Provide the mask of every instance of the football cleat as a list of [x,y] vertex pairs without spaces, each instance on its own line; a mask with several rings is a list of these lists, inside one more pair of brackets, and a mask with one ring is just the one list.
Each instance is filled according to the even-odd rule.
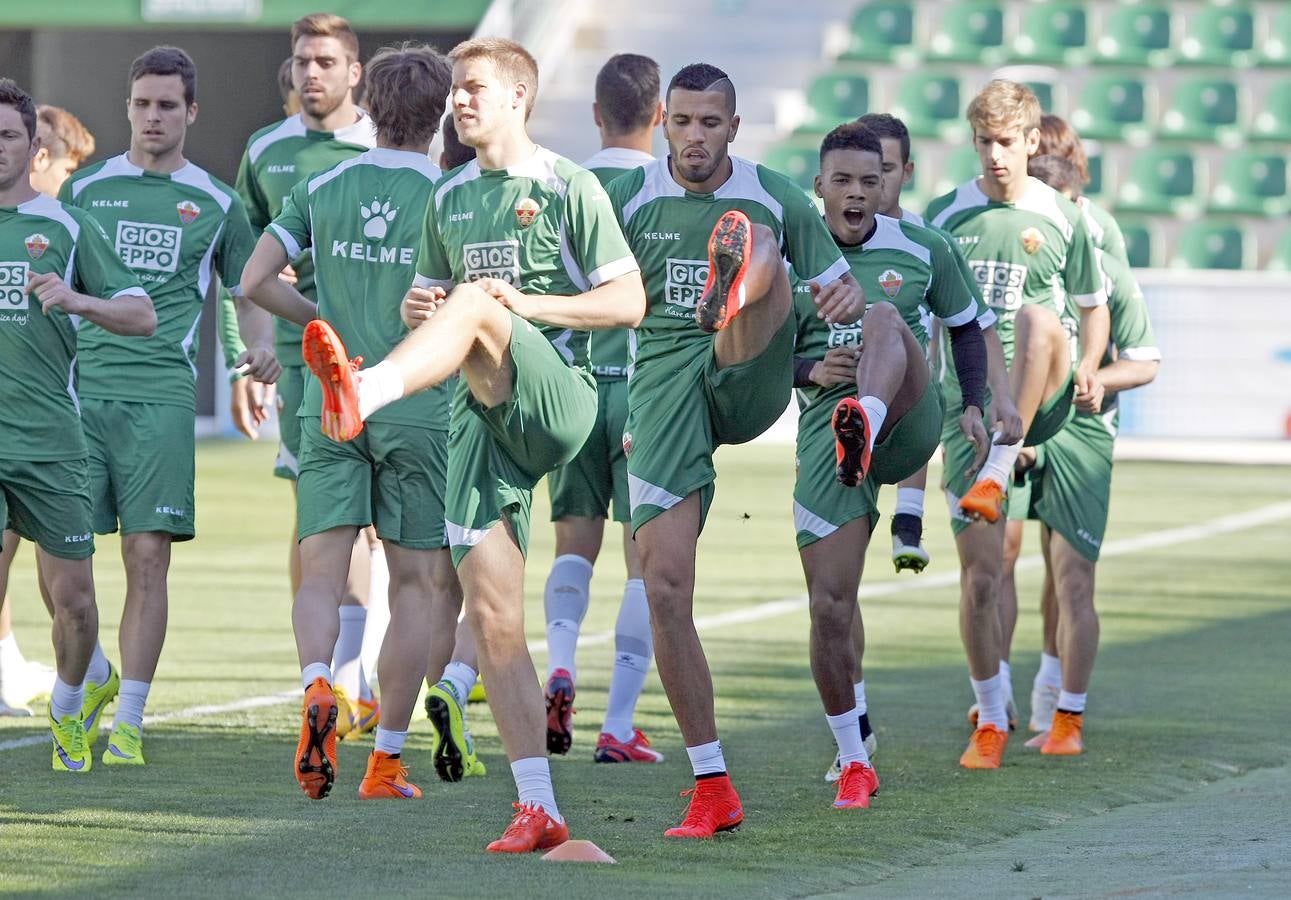
[[1029,724],[1030,730],[1034,732],[1046,732],[1051,729],[1060,694],[1060,687],[1034,682],[1031,697],[1031,712]]
[[[337,709],[336,728],[336,738],[345,739],[355,731],[358,721],[356,709],[347,692],[339,685],[333,685],[332,690]],[[352,735],[357,738],[357,732]]]
[[118,671],[110,666],[108,679],[101,684],[86,681],[81,718],[84,723],[87,744],[92,747],[97,739],[103,713],[108,703],[115,699],[119,691],[120,679]]
[[484,765],[476,758],[472,739],[466,729],[461,702],[452,684],[444,679],[428,689],[425,705],[426,711],[432,725],[434,745],[433,756],[436,773],[444,781],[457,782],[468,776],[483,776],[486,772]]
[[569,840],[569,831],[566,822],[556,822],[541,806],[534,804],[522,804],[517,802],[512,805],[517,811],[501,837],[487,845],[486,851],[497,853],[525,853],[553,848]]
[[574,714],[573,702],[575,697],[574,683],[569,671],[563,668],[556,668],[550,675],[545,688],[545,695],[547,715],[547,748],[549,753],[561,755],[566,754],[572,745],[573,733],[572,718]]
[[922,530],[922,521],[920,517],[906,513],[900,513],[893,516],[891,527],[893,550],[892,557],[896,572],[907,570],[917,573],[921,572],[929,563],[930,557],[921,544]]
[[1005,492],[992,478],[984,478],[977,481],[969,491],[959,500],[958,507],[961,513],[974,521],[981,520],[991,523],[996,522],[1004,512]]
[[55,721],[51,711],[49,721],[53,745],[52,758],[52,769],[56,772],[86,773],[92,769],[92,747],[87,739],[82,719],[66,715],[61,721]]
[[856,398],[844,397],[837,405],[832,416],[832,425],[836,437],[837,479],[844,487],[856,487],[866,478],[871,458],[870,424],[864,409]]
[[966,749],[958,762],[962,767],[972,769],[997,769],[1001,765],[1002,755],[1008,740],[1008,733],[992,725],[985,724],[975,730]]
[[107,747],[102,755],[102,762],[106,765],[122,765],[143,766],[145,762],[142,746],[142,735],[140,729],[126,723],[114,723]]
[[331,686],[322,678],[316,678],[306,690],[302,704],[302,721],[300,737],[294,759],[295,776],[303,791],[312,799],[324,799],[334,784],[337,764],[336,743],[337,702]]
[[686,838],[712,838],[716,833],[733,830],[740,825],[743,819],[742,803],[727,774],[697,779],[694,789],[682,792],[681,796],[690,798],[690,803],[685,816],[681,824],[664,832],[665,837]]
[[1049,733],[1047,730],[1034,735],[1025,742],[1024,747],[1031,749],[1038,749],[1042,748],[1048,739]]
[[729,210],[720,217],[711,233],[708,244],[709,262],[707,279],[696,306],[695,316],[699,329],[712,334],[725,328],[743,307],[745,300],[744,279],[752,252],[752,224],[746,215],[738,210]]
[[477,703],[483,703],[487,702],[487,693],[482,678],[477,676],[477,679],[470,691],[467,698],[467,702],[472,704]]
[[637,762],[659,763],[664,761],[663,754],[650,748],[650,742],[640,729],[635,729],[632,738],[625,742],[620,741],[608,732],[600,733],[594,753],[594,761],[602,763]]
[[316,318],[305,327],[302,342],[302,352],[305,363],[318,379],[323,391],[321,418],[321,432],[334,441],[342,442],[352,440],[362,431],[363,427],[358,398],[358,383],[355,375],[362,362],[361,356],[349,361],[343,342],[329,323]]
[[870,798],[878,793],[879,783],[875,769],[870,765],[857,761],[851,763],[843,770],[838,782],[837,794],[833,806],[840,809],[869,808]]
[[[860,718],[860,728],[864,747],[868,757],[873,758],[877,749],[877,738],[869,723],[868,714],[862,714]],[[837,782],[842,775],[841,754],[837,753],[834,760],[825,774],[824,778],[827,783]]]
[[353,739],[372,732],[380,724],[380,701],[374,694],[371,699],[366,700],[361,697],[358,701],[354,724],[347,737]]
[[1082,729],[1083,725],[1083,714],[1056,710],[1053,720],[1053,726],[1040,750],[1043,755],[1053,755],[1074,756],[1083,753]]
[[[1011,697],[1006,703],[1006,712],[1009,730],[1012,731],[1016,730],[1018,722],[1018,711],[1014,701]],[[967,714],[967,718],[970,724],[975,728],[977,727],[979,715],[979,704],[973,703],[969,708]]]
[[408,771],[402,764],[400,757],[380,751],[373,751],[369,756],[366,772],[359,788],[360,799],[417,799],[422,797],[422,792],[418,787],[406,780]]

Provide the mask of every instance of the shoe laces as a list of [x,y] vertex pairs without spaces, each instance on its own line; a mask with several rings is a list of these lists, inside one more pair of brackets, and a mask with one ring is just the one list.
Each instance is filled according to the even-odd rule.
[[65,749],[69,756],[76,756],[85,752],[87,741],[87,736],[83,727],[77,728],[73,727],[67,735],[68,739],[66,743]]
[[838,793],[840,796],[858,794],[865,785],[865,772],[867,767],[863,765],[858,766],[850,764],[843,769],[839,781]]
[[513,802],[512,807],[517,810],[511,822],[504,832],[503,837],[523,837],[530,826],[539,821],[538,817],[547,815],[544,809],[537,804]]
[[690,803],[682,823],[682,827],[692,826],[709,822],[716,816],[716,802],[717,798],[714,791],[704,789],[702,781],[693,788],[680,792],[680,796],[690,798]]
[[1065,741],[1073,737],[1078,731],[1077,724],[1080,720],[1079,717],[1059,713],[1055,713],[1051,729],[1050,739],[1055,742]]
[[633,744],[644,747],[650,747],[651,745],[649,740],[643,732],[639,729],[634,729],[634,737],[626,743]]
[[978,729],[975,735],[975,742],[980,753],[984,755],[995,755],[1002,752],[1008,733],[988,728]]

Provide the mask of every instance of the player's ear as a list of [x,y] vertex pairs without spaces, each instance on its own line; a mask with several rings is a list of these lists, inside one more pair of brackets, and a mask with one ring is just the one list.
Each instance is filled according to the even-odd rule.
[[728,133],[727,142],[732,143],[735,139],[740,123],[740,117],[738,114],[734,114],[731,119]]
[[193,125],[197,119],[198,111],[198,104],[194,102],[188,105],[186,121],[189,126]]
[[36,171],[41,172],[48,168],[52,160],[51,154],[48,149],[40,145],[40,140],[39,136],[35,136],[32,140],[29,156],[30,156],[30,168]]
[[914,176],[914,167],[915,165],[913,161],[909,161],[904,164],[902,171],[902,185],[908,185]]
[[823,199],[822,184],[822,176],[818,173],[814,178],[813,182],[814,190],[816,196]]
[[657,105],[652,123],[652,127],[660,125],[663,123],[666,112],[663,102],[659,101]]
[[1028,131],[1025,138],[1026,149],[1028,157],[1035,156],[1039,148],[1040,140],[1040,132],[1039,128],[1033,128]]
[[358,86],[362,76],[362,64],[356,60],[349,63],[348,80],[348,87],[352,89]]
[[599,128],[603,127],[603,122],[599,110],[599,105],[595,100],[592,105],[593,116],[595,125]]

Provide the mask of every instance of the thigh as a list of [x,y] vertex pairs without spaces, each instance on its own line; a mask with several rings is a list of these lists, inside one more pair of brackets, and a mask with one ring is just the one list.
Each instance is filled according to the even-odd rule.
[[609,467],[610,496],[613,502],[612,520],[620,522],[631,522],[631,510],[626,457],[623,438],[627,427],[628,401],[628,388],[626,380],[602,381],[598,387],[605,429]]
[[911,409],[892,425],[887,437],[875,446],[868,478],[881,484],[897,484],[919,471],[930,459],[939,442],[944,418],[939,387],[929,380],[922,394]]
[[94,548],[87,462],[83,459],[39,462],[0,460],[0,521],[20,536],[32,541],[51,556],[67,559],[84,559],[93,555]]
[[[190,408],[160,404],[110,401],[101,404],[100,433],[96,441],[102,443],[108,462],[112,498],[122,533],[163,532],[178,540],[191,539],[195,533],[194,490],[195,445],[194,436],[194,414]],[[106,524],[96,512],[96,525]]]
[[[597,382],[598,406],[596,421],[581,449],[570,462],[552,471],[548,477],[552,522],[572,517],[602,519],[608,516],[612,485],[612,451],[602,392],[604,383]],[[618,455],[622,456],[620,431]]]
[[1041,405],[1025,437],[1025,446],[1035,446],[1043,443],[1057,434],[1074,418],[1074,369],[1061,387],[1054,391]]
[[800,415],[796,448],[796,476],[793,497],[793,508],[797,545],[800,551],[820,541],[831,538],[850,522],[863,519],[868,523],[867,535],[878,521],[876,484],[868,478],[855,488],[844,487],[836,478],[837,462],[831,423],[833,404],[827,395],[825,399],[809,407]]
[[774,334],[764,350],[757,357],[723,368],[718,368],[715,353],[710,355],[704,382],[715,438],[720,444],[737,444],[749,441],[766,431],[786,410],[792,393],[795,326],[793,317],[789,316]]
[[373,460],[370,445],[370,430],[380,425],[371,422],[354,440],[346,442],[333,441],[321,434],[319,417],[300,418],[301,430],[300,456],[296,482],[296,520],[298,541],[342,526],[365,527],[373,522],[372,499]]
[[274,466],[275,476],[295,481],[299,470],[301,432],[302,424],[297,414],[303,400],[305,379],[312,376],[306,367],[299,365],[285,365],[276,386],[279,433],[279,447]]
[[467,388],[462,384],[453,403],[447,449],[447,483],[445,495],[445,526],[454,564],[460,566],[469,552],[486,538],[489,533],[505,519],[523,554],[527,549],[531,501],[534,479],[518,466],[501,444],[492,429],[466,402],[461,402]]
[[1038,481],[1041,487],[1033,508],[1040,519],[1086,559],[1092,562],[1098,559],[1107,524],[1112,470],[1112,436],[1105,433],[1100,437],[1096,430],[1102,428],[1101,419],[1082,417],[1038,449],[1037,465]]
[[377,533],[381,539],[410,551],[437,550],[448,546],[445,524],[445,495],[447,483],[447,432],[409,425],[369,423],[369,439],[375,463],[372,502]]

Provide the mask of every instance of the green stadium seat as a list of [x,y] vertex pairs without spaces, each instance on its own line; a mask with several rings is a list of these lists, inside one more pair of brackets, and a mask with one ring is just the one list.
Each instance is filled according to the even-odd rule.
[[912,72],[902,74],[898,96],[890,112],[904,121],[913,137],[941,137],[948,140],[964,137],[968,128],[962,120],[959,80],[952,75],[930,73]]
[[1232,269],[1254,268],[1254,241],[1239,224],[1207,222],[1195,222],[1180,233],[1175,255],[1171,263],[1172,267],[1195,269]]
[[1175,214],[1195,212],[1198,207],[1197,201],[1199,190],[1199,163],[1189,151],[1153,148],[1144,150],[1135,155],[1126,174],[1117,199],[1116,209],[1148,213]]
[[1011,47],[1011,58],[1018,62],[1058,65],[1080,65],[1088,59],[1087,39],[1088,35],[1086,10],[1082,4],[1057,0],[1029,4],[1021,14],[1019,32]]
[[1058,88],[1052,81],[1036,80],[1022,80],[1023,84],[1030,88],[1036,95],[1042,110],[1047,113],[1061,114],[1062,110],[1057,106]]
[[1159,230],[1151,220],[1127,218],[1118,215],[1117,219],[1126,242],[1127,254],[1130,265],[1135,268],[1147,268],[1160,266],[1160,249],[1162,242]]
[[814,191],[814,180],[819,171],[819,146],[780,144],[769,148],[763,156],[763,163],[766,167],[784,174],[804,190],[810,193]]
[[1262,66],[1275,67],[1284,67],[1291,66],[1291,6],[1284,5],[1280,12],[1272,19],[1269,30],[1260,47],[1258,55],[1258,64]]
[[858,7],[852,17],[850,27],[851,37],[849,46],[840,57],[843,59],[870,61],[894,61],[915,56],[914,12],[912,3],[907,0],[872,0]]
[[1141,2],[1114,8],[1104,23],[1103,35],[1097,40],[1095,61],[1108,64],[1166,66],[1172,61],[1171,40],[1171,14],[1168,5],[1152,2]]
[[1000,4],[991,0],[955,0],[939,10],[931,37],[927,43],[926,53],[929,58],[941,61],[968,62],[979,64],[991,64],[1002,60],[1004,43],[1004,12]]
[[1083,138],[1125,141],[1137,144],[1146,143],[1149,133],[1148,125],[1149,108],[1156,95],[1152,86],[1135,77],[1121,74],[1093,74],[1085,82],[1076,107],[1071,116],[1071,123]]
[[1090,180],[1083,190],[1084,195],[1097,199],[1101,197],[1107,189],[1110,180],[1108,172],[1110,167],[1107,163],[1101,151],[1092,150],[1087,146],[1087,164]]
[[1187,16],[1187,31],[1179,47],[1179,63],[1225,67],[1246,67],[1254,61],[1254,15],[1250,6],[1244,3],[1236,3],[1225,6],[1202,6]]
[[799,131],[822,133],[827,132],[843,122],[852,120],[869,111],[869,81],[865,76],[857,74],[827,73],[816,78],[808,88],[807,101],[811,114],[807,122],[800,126]]
[[935,195],[943,194],[968,181],[978,177],[981,173],[980,159],[972,146],[959,146],[948,152],[943,158],[940,165],[939,177],[935,186]]
[[1267,141],[1284,142],[1291,141],[1291,79],[1272,85],[1267,92],[1263,103],[1256,106],[1260,110],[1254,117],[1247,138],[1253,141]]
[[1226,155],[1221,165],[1219,176],[1212,190],[1209,207],[1212,211],[1271,216],[1281,215],[1288,211],[1287,157],[1285,153],[1272,153],[1261,150],[1245,150]]
[[1241,143],[1242,137],[1238,124],[1242,104],[1237,83],[1223,78],[1200,77],[1182,81],[1176,86],[1170,107],[1162,115],[1158,137],[1223,144],[1231,146]]
[[1271,270],[1287,272],[1291,270],[1291,228],[1287,228],[1276,243],[1271,256],[1265,267]]

